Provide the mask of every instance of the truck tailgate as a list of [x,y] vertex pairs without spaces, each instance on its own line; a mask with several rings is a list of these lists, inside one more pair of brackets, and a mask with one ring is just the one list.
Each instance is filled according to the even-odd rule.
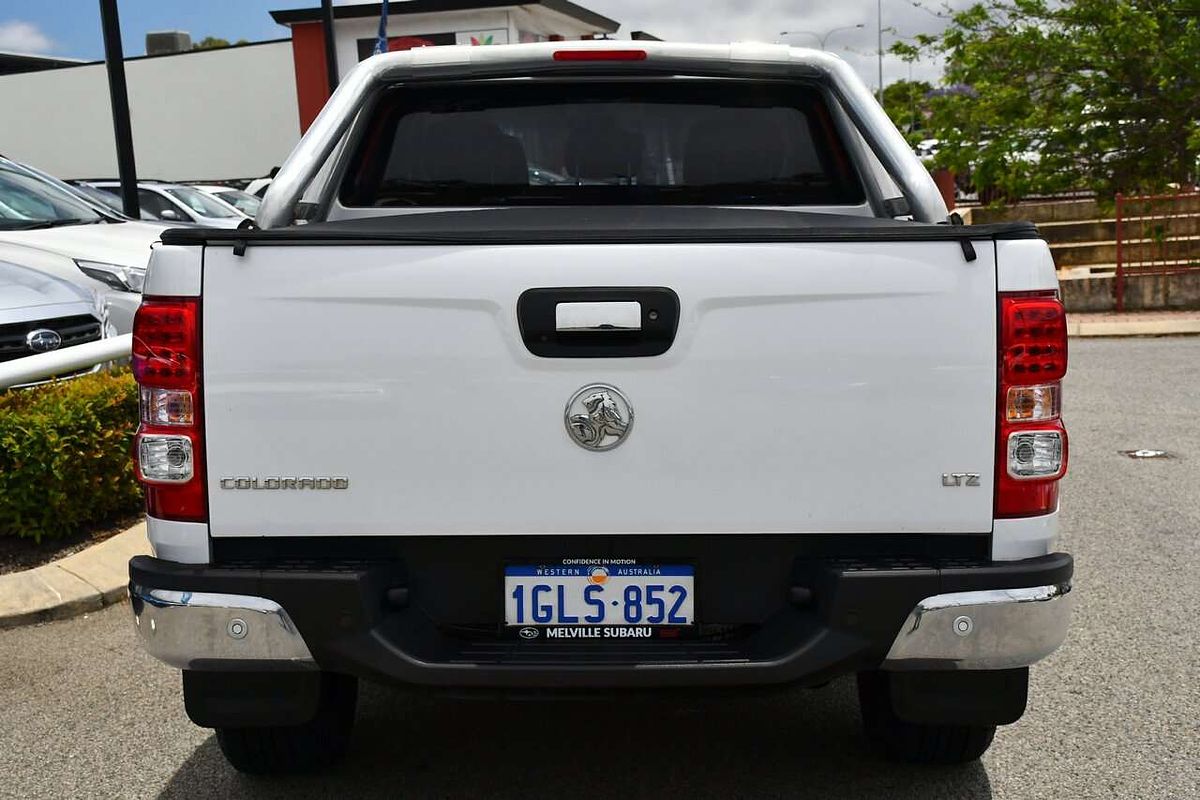
[[[995,251],[987,242],[969,262],[956,241],[875,241],[852,242],[440,245],[320,243],[256,244],[239,256],[227,245],[205,250],[203,285],[204,404],[211,534],[217,536],[654,533],[987,532],[992,526],[996,368]],[[679,322],[671,348],[653,357],[552,358],[531,354],[522,338],[516,305],[523,292],[544,287],[667,287],[679,297]],[[568,433],[563,410],[580,387],[598,383],[614,386],[627,398],[637,420],[620,447],[598,453],[579,446]],[[979,473],[978,486],[943,486],[942,474]]]

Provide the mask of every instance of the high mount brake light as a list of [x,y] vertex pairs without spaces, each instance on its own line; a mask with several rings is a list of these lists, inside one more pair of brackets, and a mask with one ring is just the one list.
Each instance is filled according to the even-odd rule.
[[554,52],[553,57],[555,61],[643,61],[647,59],[647,52],[643,50],[619,49],[612,50],[559,50]]
[[206,521],[207,512],[203,456],[203,429],[200,396],[201,389],[200,304],[198,298],[146,297],[137,311],[133,327],[132,362],[135,377],[140,387],[140,421],[134,448],[137,474],[145,488],[147,513],[154,518],[182,521]]
[[1059,479],[1066,473],[1068,455],[1066,431],[1060,418],[1061,382],[1067,367],[1067,340],[1065,311],[1055,292],[1001,293],[999,303],[998,423],[997,427],[995,513],[996,518],[1028,517],[1050,513],[1058,506]]

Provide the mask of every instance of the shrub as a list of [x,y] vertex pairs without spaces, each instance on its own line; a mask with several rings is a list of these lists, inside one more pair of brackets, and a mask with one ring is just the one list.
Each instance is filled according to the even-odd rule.
[[142,495],[134,477],[130,455],[138,414],[138,388],[129,372],[115,374],[99,373],[44,386],[0,393],[0,535],[40,539],[68,536],[90,525],[114,521],[139,510]]

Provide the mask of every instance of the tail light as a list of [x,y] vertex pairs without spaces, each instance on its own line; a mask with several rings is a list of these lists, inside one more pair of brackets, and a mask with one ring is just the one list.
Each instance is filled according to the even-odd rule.
[[1067,369],[1067,339],[1065,311],[1055,292],[1002,293],[999,302],[999,416],[997,428],[995,514],[997,518],[1025,517],[1052,513],[1057,506],[1059,481],[1067,469],[1068,448],[1066,432],[1061,420],[1061,381]]
[[203,521],[207,519],[206,492],[203,464],[203,428],[201,396],[200,306],[198,298],[153,297],[144,299],[136,314],[133,326],[132,363],[134,374],[140,388],[140,422],[135,441],[135,458],[138,476],[145,489],[147,513],[154,518],[183,521]]

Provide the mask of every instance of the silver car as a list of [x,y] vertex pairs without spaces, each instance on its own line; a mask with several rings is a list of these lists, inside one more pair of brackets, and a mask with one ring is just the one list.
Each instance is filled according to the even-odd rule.
[[[227,203],[207,193],[186,185],[154,181],[139,181],[137,186],[139,206],[144,212],[148,212],[159,221],[189,223],[218,228],[236,228],[246,221],[246,216]],[[90,185],[116,195],[120,194],[120,182],[106,180],[102,181],[89,181]]]
[[[108,333],[102,301],[96,293],[86,288],[38,270],[5,261],[0,261],[0,363],[105,338]],[[93,371],[99,367],[90,367],[57,377],[67,377]]]

